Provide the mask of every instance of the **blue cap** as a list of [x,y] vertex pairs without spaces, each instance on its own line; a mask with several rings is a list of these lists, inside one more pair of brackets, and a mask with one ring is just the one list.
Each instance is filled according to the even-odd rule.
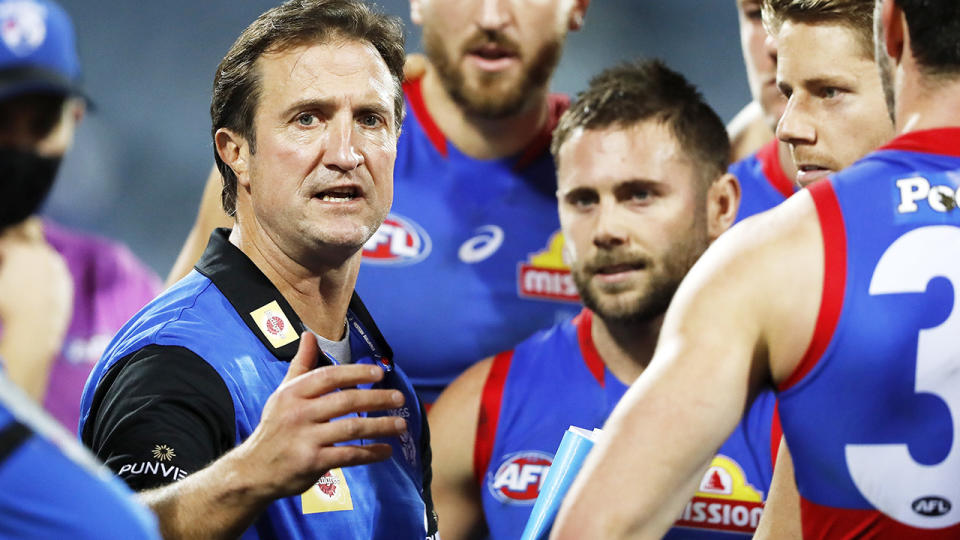
[[28,93],[48,93],[84,96],[79,84],[81,72],[76,47],[75,32],[70,18],[61,6],[49,0],[0,0],[0,100]]

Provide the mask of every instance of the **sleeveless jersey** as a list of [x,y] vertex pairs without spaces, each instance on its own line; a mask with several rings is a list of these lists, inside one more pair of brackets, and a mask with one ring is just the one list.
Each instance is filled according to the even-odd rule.
[[790,197],[796,190],[792,181],[784,174],[780,165],[778,155],[779,147],[776,139],[765,145],[754,154],[729,166],[729,172],[738,178],[741,188],[741,200],[736,219],[737,223],[746,218],[774,207]]
[[[400,137],[394,176],[395,192],[391,213],[364,248],[357,289],[372,312],[378,314],[378,323],[415,386],[429,404],[448,383],[473,363],[511,347],[531,334],[572,316],[579,311],[577,290],[561,256],[554,164],[548,149],[552,129],[569,100],[552,95],[548,128],[520,155],[502,159],[478,160],[463,154],[446,139],[428,114],[420,92],[420,80],[405,83],[407,114]],[[436,346],[437,336],[443,336],[443,346]]]
[[[484,514],[492,539],[517,538],[524,529],[541,485],[564,433],[570,425],[591,429],[601,427],[627,389],[605,366],[594,346],[590,331],[592,313],[585,309],[577,317],[534,335],[511,351],[496,356],[483,391],[475,452],[475,474],[480,487]],[[772,444],[780,444],[779,428],[773,426],[775,400],[771,391],[762,393],[734,432],[721,448],[704,477],[696,495],[687,505],[666,538],[683,539],[715,538],[750,538],[759,520],[772,475]]]
[[[236,417],[236,444],[244,442],[258,425],[266,401],[280,384],[299,345],[299,336],[305,327],[283,297],[238,248],[228,242],[225,229],[216,230],[197,268],[143,309],[120,330],[92,372],[83,396],[80,431],[82,435],[91,409],[97,384],[114,364],[135,351],[152,344],[188,348],[215,369],[230,392]],[[377,364],[385,370],[384,378],[372,386],[400,390],[406,400],[402,409],[389,411],[407,420],[407,430],[403,436],[378,440],[394,447],[391,457],[383,462],[331,470],[303,495],[274,500],[253,526],[244,533],[243,538],[354,538],[359,539],[426,538],[426,508],[423,496],[423,455],[418,451],[424,419],[411,385],[369,328],[357,315],[363,308],[355,296],[347,317],[353,363]],[[361,440],[344,444],[364,444]]]
[[834,177],[810,186],[824,240],[825,278],[814,338],[796,371],[781,385],[780,404],[783,426],[794,461],[805,538],[960,538],[960,309],[960,212],[957,208],[960,179],[960,129],[943,129],[904,134]]

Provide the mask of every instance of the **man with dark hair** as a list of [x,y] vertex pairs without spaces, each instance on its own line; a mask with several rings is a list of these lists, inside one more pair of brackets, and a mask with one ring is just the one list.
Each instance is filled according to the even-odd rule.
[[[363,249],[363,262],[357,287],[373,311],[380,314],[380,325],[425,401],[430,404],[445,386],[474,362],[576,313],[576,291],[558,250],[562,241],[554,208],[555,173],[549,150],[550,132],[570,100],[549,92],[549,83],[568,31],[580,29],[590,0],[552,0],[533,2],[492,2],[477,0],[410,0],[411,19],[423,28],[423,46],[428,59],[424,71],[403,83],[409,113],[398,142],[395,202],[389,216]],[[197,222],[170,278],[184,276],[197,258],[191,247],[207,236],[211,217],[223,213],[215,206],[217,190],[208,186]],[[436,343],[437,336],[445,336],[442,346]]]
[[[570,424],[587,429],[601,426],[615,404],[648,363],[664,313],[680,281],[709,243],[734,223],[740,191],[733,176],[725,173],[730,148],[723,123],[683,77],[655,61],[626,64],[601,72],[564,115],[553,135],[552,151],[558,167],[558,207],[568,261],[585,307],[578,316],[534,335],[512,349],[471,367],[443,393],[431,411],[436,469],[435,486],[444,539],[466,538],[485,526],[491,538],[516,538],[522,530],[562,435]],[[719,450],[695,497],[678,516],[672,538],[749,537],[758,522],[771,475],[771,441],[779,442],[779,431],[772,430],[773,396],[761,396],[733,436]]]
[[106,239],[64,228],[38,214],[55,181],[61,161],[74,142],[76,127],[84,116],[86,103],[81,86],[81,71],[72,22],[61,6],[49,0],[1,0],[0,5],[0,203],[0,350],[8,375],[71,432],[78,426],[80,393],[92,367],[112,335],[160,290],[158,277],[125,247]]
[[793,457],[804,537],[955,538],[960,534],[960,443],[958,418],[960,375],[955,292],[960,284],[960,213],[956,212],[960,181],[960,8],[954,0],[877,0],[875,15],[877,55],[887,90],[894,95],[893,115],[899,136],[853,166],[812,185],[777,208],[734,229],[698,262],[678,291],[667,315],[652,365],[625,396],[605,427],[610,437],[596,446],[565,500],[554,533],[556,538],[653,538],[667,529],[716,447],[733,428],[753,393],[765,384],[776,384],[784,433]]
[[195,271],[148,306],[117,335],[91,376],[82,400],[81,436],[86,444],[140,494],[157,514],[165,537],[426,538],[437,530],[430,495],[429,436],[421,405],[403,372],[392,361],[392,353],[354,290],[362,247],[387,215],[392,199],[392,174],[402,110],[400,83],[404,58],[401,24],[354,0],[292,0],[264,13],[243,32],[218,67],[211,108],[214,146],[224,172],[235,177],[224,201],[235,206],[235,228],[215,231]]

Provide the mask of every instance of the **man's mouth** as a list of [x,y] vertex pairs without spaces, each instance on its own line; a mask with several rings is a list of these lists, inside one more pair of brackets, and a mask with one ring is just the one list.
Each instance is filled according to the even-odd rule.
[[615,265],[607,265],[599,267],[594,270],[594,273],[600,275],[614,275],[632,271],[645,269],[646,265],[643,261],[636,261],[636,262],[613,264]]
[[495,43],[488,43],[472,49],[471,49],[468,54],[479,57],[479,58],[492,61],[504,59],[514,58],[518,55],[514,51]]
[[805,186],[815,181],[827,176],[835,171],[832,169],[818,165],[800,164],[798,167],[797,181],[801,186]]
[[324,202],[332,202],[336,203],[341,202],[348,202],[362,196],[361,190],[356,186],[339,186],[322,191],[313,196]]

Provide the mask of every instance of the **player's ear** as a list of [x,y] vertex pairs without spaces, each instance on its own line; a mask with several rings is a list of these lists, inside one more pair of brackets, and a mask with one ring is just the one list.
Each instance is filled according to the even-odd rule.
[[227,128],[219,128],[215,135],[215,144],[217,152],[223,162],[232,169],[237,177],[238,183],[245,186],[249,184],[249,179],[247,174],[249,161],[249,146],[245,138],[241,136],[237,133]]
[[736,178],[731,173],[724,173],[712,182],[707,191],[708,235],[712,241],[733,225],[739,209],[741,194],[740,185]]
[[585,14],[590,3],[590,0],[573,0],[573,4],[568,21],[568,30],[573,31],[577,31],[583,26],[584,22]]
[[886,0],[882,3],[880,15],[883,30],[882,43],[883,49],[892,60],[894,64],[898,64],[902,56],[906,31],[906,19],[902,11],[893,0]]

